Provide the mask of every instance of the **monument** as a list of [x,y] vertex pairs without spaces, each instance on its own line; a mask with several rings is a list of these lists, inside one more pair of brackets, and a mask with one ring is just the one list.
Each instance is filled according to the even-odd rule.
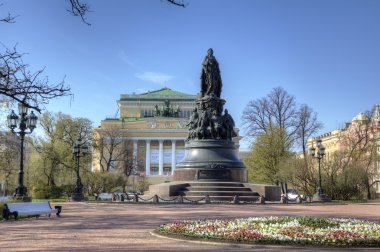
[[222,81],[218,62],[213,54],[213,50],[209,48],[208,53],[203,62],[200,79],[200,92],[188,126],[188,138],[185,144],[185,149],[186,153],[184,159],[178,163],[174,172],[174,181],[217,181],[240,182],[246,182],[247,178],[246,170],[244,165],[238,158],[238,150],[232,140],[236,135],[234,129],[235,125],[232,117],[224,107],[226,101],[221,99],[222,85]]
[[202,64],[200,87],[200,92],[195,102],[195,106],[188,125],[188,136],[185,142],[185,155],[183,160],[177,164],[174,173],[172,182],[153,185],[149,186],[149,195],[157,195],[164,198],[166,197],[182,195],[190,200],[198,200],[204,197],[212,200],[221,201],[233,201],[239,202],[239,200],[250,201],[257,201],[262,195],[268,200],[280,200],[281,191],[279,187],[275,186],[247,183],[247,174],[245,166],[238,158],[238,148],[232,140],[237,135],[234,129],[235,125],[232,117],[224,107],[226,101],[221,99],[222,87],[222,82],[219,65],[213,54],[213,50],[209,49],[207,55]]

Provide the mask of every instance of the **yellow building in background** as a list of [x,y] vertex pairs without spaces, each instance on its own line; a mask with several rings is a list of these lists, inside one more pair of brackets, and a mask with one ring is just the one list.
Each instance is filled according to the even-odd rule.
[[[117,105],[120,112],[119,118],[109,118],[102,120],[100,126],[93,129],[94,145],[99,147],[93,149],[92,171],[103,171],[107,170],[106,163],[110,163],[109,171],[111,171],[116,167],[125,163],[126,159],[133,159],[133,165],[137,174],[144,174],[150,183],[154,184],[172,180],[172,176],[177,164],[182,160],[185,154],[185,141],[188,135],[188,128],[187,124],[195,106],[196,95],[187,94],[173,90],[169,88],[163,88],[159,90],[138,94],[122,94],[117,102]],[[235,145],[239,145],[239,137],[234,137]],[[104,143],[102,148],[99,148],[100,142]],[[238,135],[238,129],[235,130]],[[112,144],[114,147],[112,151]]]
[[[188,135],[187,125],[193,109],[195,105],[196,96],[172,90],[169,88],[163,88],[159,90],[138,94],[122,94],[117,102],[120,118],[108,118],[102,121],[99,127],[93,129],[94,140],[104,139],[104,153],[98,148],[93,149],[92,171],[98,171],[102,170],[101,163],[104,166],[107,160],[111,159],[111,169],[126,158],[125,154],[129,151],[132,156],[136,172],[140,174],[145,174],[151,183],[158,183],[166,180],[170,180],[177,164],[184,156],[184,142]],[[110,158],[110,145],[115,144],[113,156]],[[126,146],[121,143],[127,143]]]
[[[324,159],[329,160],[332,155],[337,152],[345,150],[349,145],[349,141],[356,138],[365,137],[375,139],[376,143],[376,152],[377,156],[373,163],[375,174],[372,179],[374,183],[373,189],[375,189],[377,197],[380,197],[380,109],[379,105],[376,105],[370,117],[363,113],[358,113],[350,122],[345,124],[345,127],[341,129],[337,129],[330,132],[325,133],[319,136],[309,139],[307,145],[308,148],[315,147],[317,139],[321,139],[322,143],[325,148],[325,154]],[[371,129],[371,132],[367,132],[368,136],[364,136],[365,132],[363,132],[364,129],[363,125],[370,125]]]

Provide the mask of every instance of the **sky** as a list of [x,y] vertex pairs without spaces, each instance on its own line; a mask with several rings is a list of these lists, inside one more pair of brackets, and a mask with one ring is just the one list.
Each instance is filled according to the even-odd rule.
[[[86,117],[93,121],[96,128],[105,117],[114,117],[117,112],[116,102],[121,94],[146,92],[166,87],[185,93],[196,94],[200,91],[199,79],[202,62],[207,53],[207,48],[212,48],[220,66],[223,84],[222,97],[227,101],[225,106],[234,118],[237,127],[242,128],[241,118],[243,110],[249,101],[266,96],[274,88],[280,86],[296,98],[297,104],[307,104],[316,112],[324,126],[320,134],[341,127],[358,113],[367,111],[380,101],[380,1],[372,0],[229,0],[183,0],[187,5],[185,9],[172,5],[163,0],[100,0],[96,1],[82,0],[90,5],[91,11],[86,17],[90,27],[68,12],[68,0],[1,0],[0,17],[10,13],[18,16],[14,24],[0,23],[0,48],[17,46],[18,51],[26,53],[24,60],[34,71],[45,67],[45,73],[53,84],[64,78],[74,96],[52,100],[45,108],[50,111],[67,113],[75,117]],[[243,141],[242,146],[247,147],[249,143]]]

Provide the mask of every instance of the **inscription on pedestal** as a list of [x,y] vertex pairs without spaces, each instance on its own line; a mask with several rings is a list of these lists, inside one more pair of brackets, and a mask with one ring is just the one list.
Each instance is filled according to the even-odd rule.
[[198,180],[230,180],[231,178],[231,174],[230,170],[199,170],[198,173]]

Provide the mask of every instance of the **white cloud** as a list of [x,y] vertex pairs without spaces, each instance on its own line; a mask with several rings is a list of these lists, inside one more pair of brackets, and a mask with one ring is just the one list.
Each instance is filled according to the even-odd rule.
[[120,51],[118,54],[118,56],[122,61],[130,66],[135,67],[135,65],[127,56],[125,52],[126,51]]
[[152,82],[158,84],[162,84],[174,78],[174,76],[169,75],[157,72],[152,72],[146,71],[144,72],[135,74],[136,77],[145,81]]

